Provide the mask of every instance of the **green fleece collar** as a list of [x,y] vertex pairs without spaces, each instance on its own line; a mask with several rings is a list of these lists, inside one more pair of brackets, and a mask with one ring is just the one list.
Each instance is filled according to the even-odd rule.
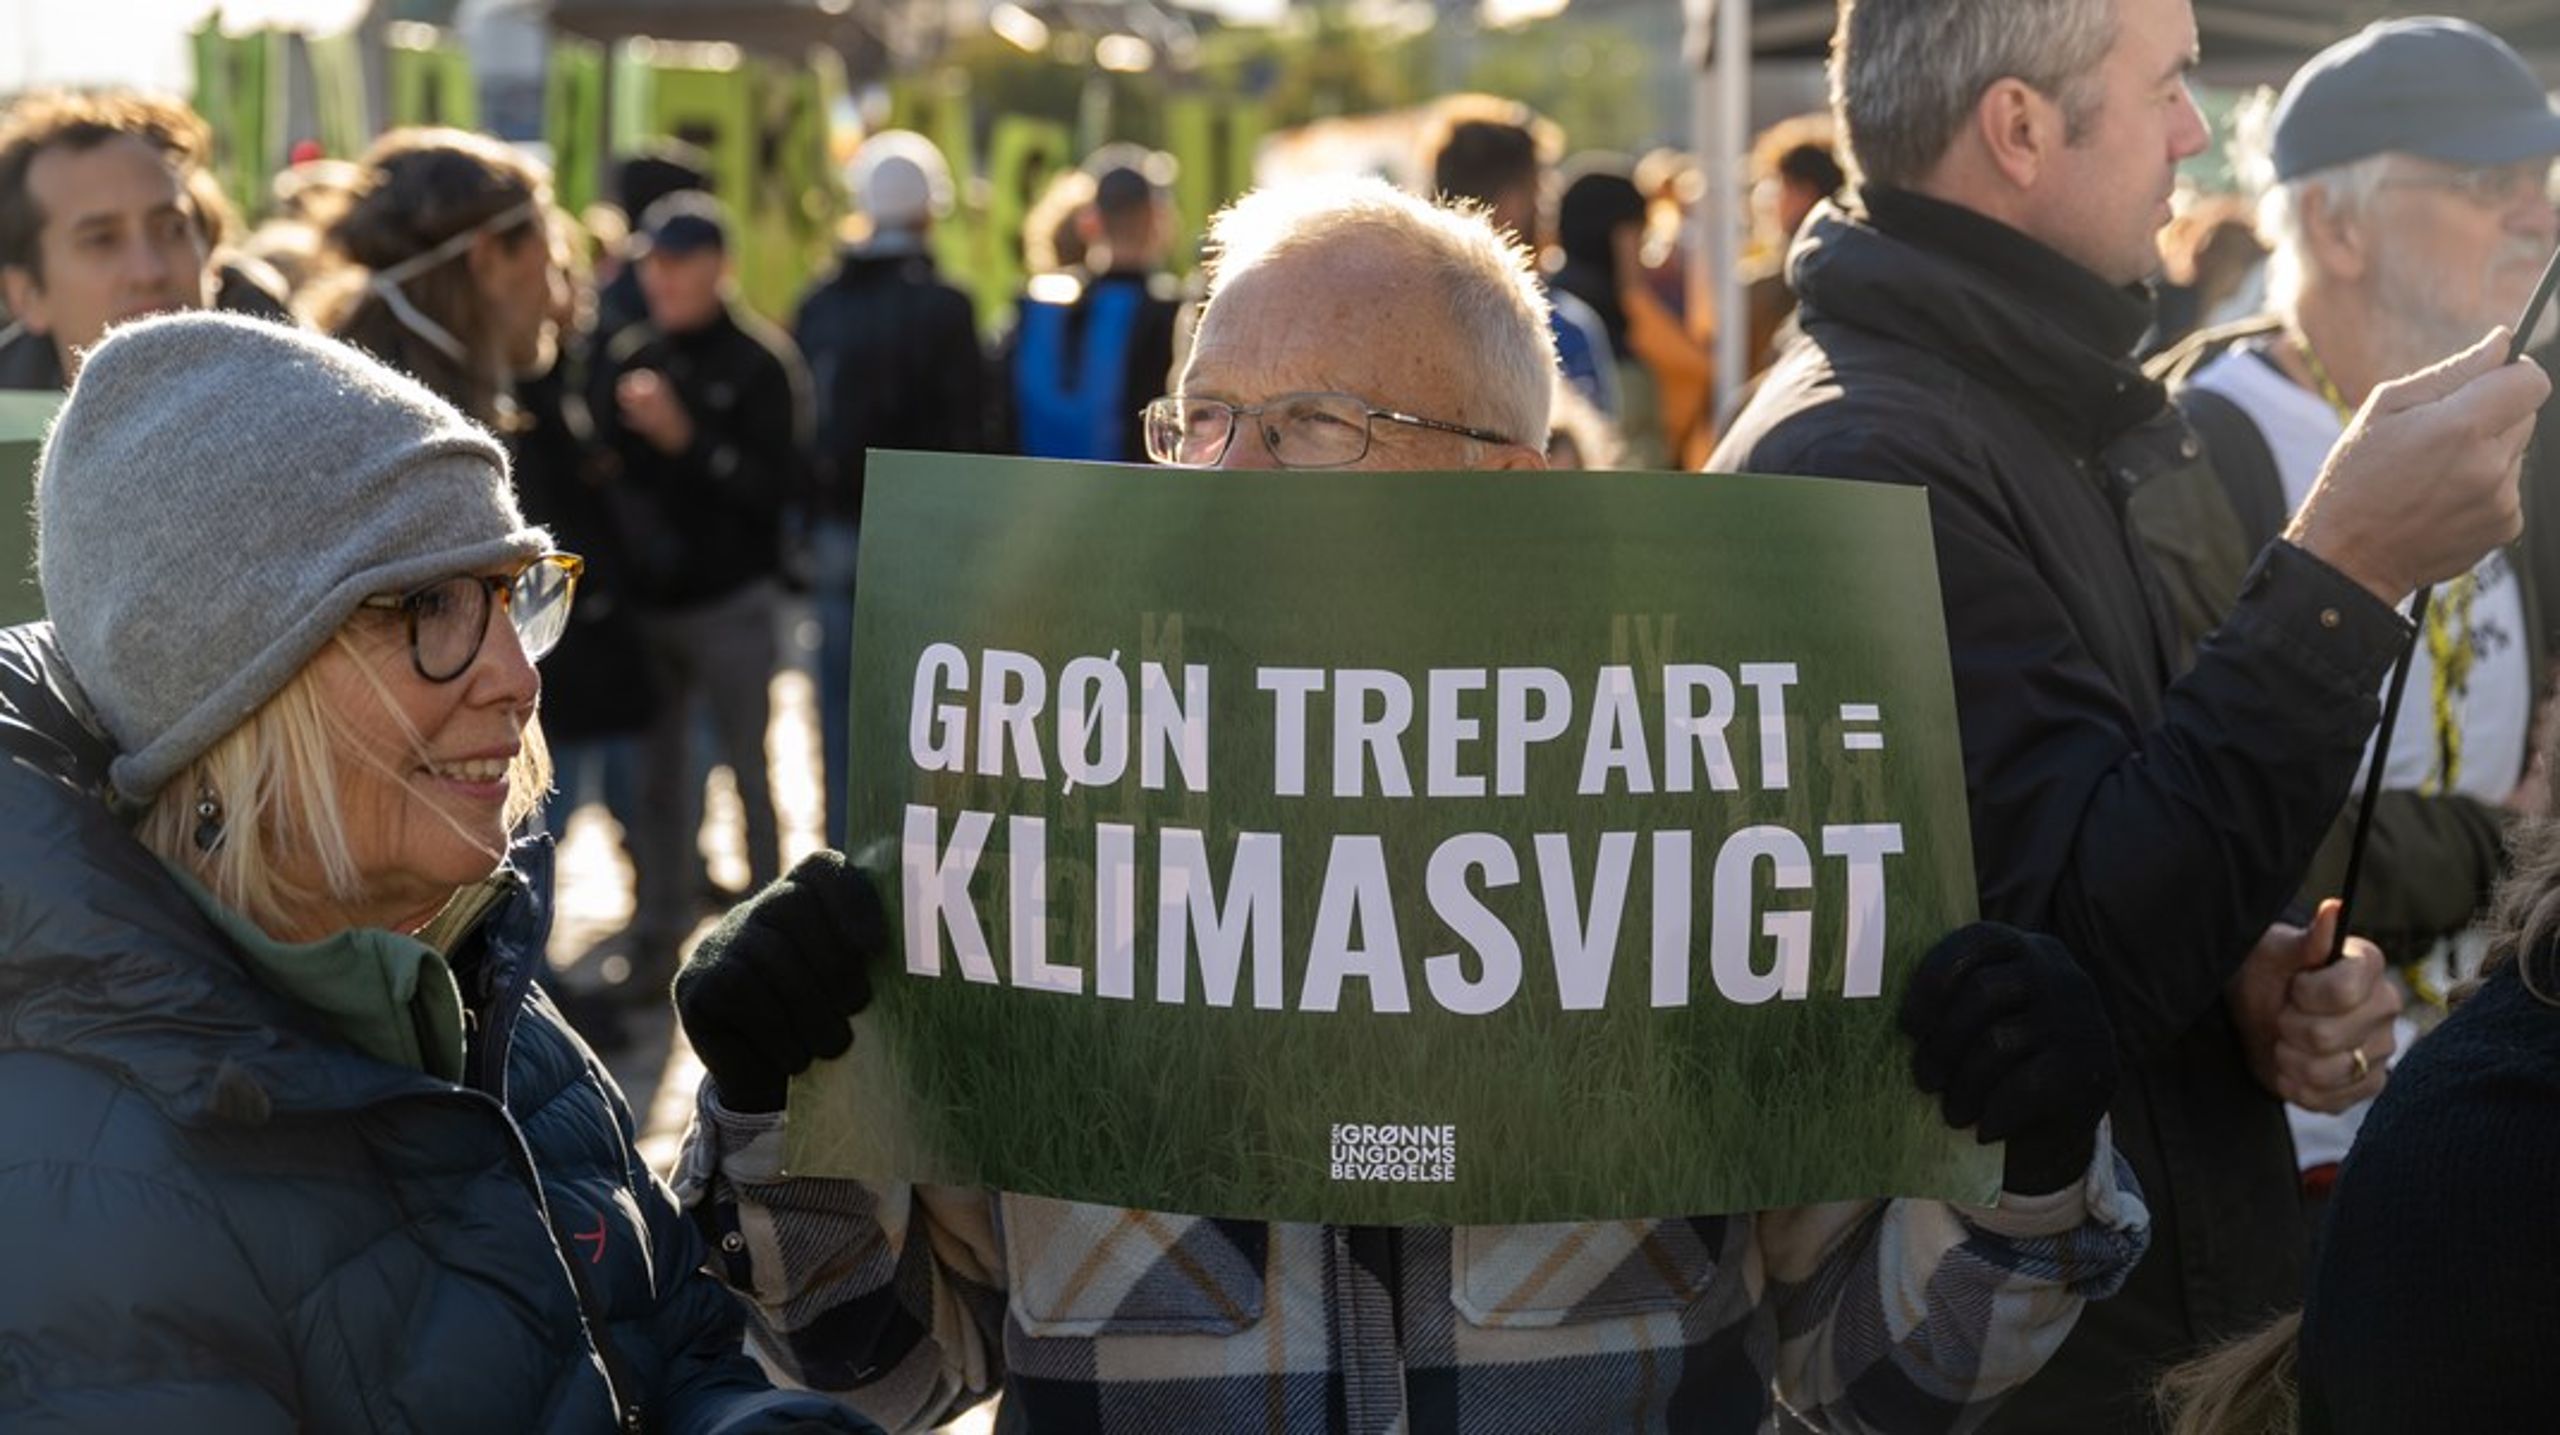
[[[282,943],[221,903],[189,874],[169,865],[185,893],[229,939],[260,983],[320,1014],[338,1036],[375,1059],[457,1082],[463,1075],[464,1031],[460,993],[444,954],[419,938],[378,929],[352,929],[310,943]],[[474,920],[487,909],[484,900],[469,915]]]

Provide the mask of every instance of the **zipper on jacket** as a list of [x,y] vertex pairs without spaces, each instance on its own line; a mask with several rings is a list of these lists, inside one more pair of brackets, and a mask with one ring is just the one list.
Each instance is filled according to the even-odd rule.
[[542,1192],[537,1173],[518,1126],[499,1103],[484,1092],[468,1092],[467,1098],[491,1106],[507,1128],[510,1164],[531,1195],[543,1230],[571,1283],[586,1326],[589,1347],[597,1357],[618,1422],[624,1431],[639,1432],[645,1428],[644,1408],[639,1395],[644,1386],[623,1359],[613,1343],[606,1311],[578,1268],[574,1253],[562,1247]]

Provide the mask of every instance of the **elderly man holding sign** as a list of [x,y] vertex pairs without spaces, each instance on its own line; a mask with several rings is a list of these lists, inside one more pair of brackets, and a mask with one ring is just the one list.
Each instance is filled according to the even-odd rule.
[[[1177,891],[1198,833],[1160,822],[1146,838],[1104,822],[1086,881],[1101,892],[1093,972],[1015,946],[1008,988],[966,903],[1006,903],[968,885],[960,829],[984,836],[993,819],[908,806],[901,941],[869,876],[823,853],[723,922],[677,980],[677,1010],[710,1071],[680,1185],[719,1245],[718,1270],[754,1306],[759,1351],[789,1375],[906,1428],[927,1428],[1001,1390],[1012,1428],[1066,1431],[1757,1430],[1779,1400],[1835,1428],[1938,1429],[1964,1426],[2038,1367],[2089,1301],[2119,1285],[2144,1248],[2148,1219],[2099,1122],[2115,1083],[2113,1040],[2087,977],[2056,943],[2001,927],[1964,926],[1906,972],[1887,1082],[1931,1093],[1944,1124],[2007,1143],[1995,1205],[1871,1199],[1745,1213],[1550,1225],[1352,1225],[1157,1214],[976,1187],[787,1174],[780,1112],[790,1077],[853,1046],[848,1018],[907,989],[961,982],[1050,1009],[1146,1013],[1168,993],[1111,965],[1141,866]],[[1527,257],[1481,220],[1368,183],[1251,195],[1217,221],[1215,287],[1178,392],[1148,411],[1150,451],[1161,463],[1203,469],[1413,470],[1392,483],[1294,472],[1286,480],[1364,504],[1443,479],[1491,503],[1553,501],[1567,481],[1477,471],[1540,468],[1554,358]],[[1422,680],[1385,670],[1260,668],[1237,708],[1274,716],[1270,801],[1505,795],[1507,765],[1537,778],[1545,748],[1586,749],[1538,684],[1434,666]],[[1224,786],[1213,810],[1182,725],[1205,720],[1207,665],[1147,663],[1117,718],[1069,714],[1066,672],[1002,671],[924,649],[913,714],[899,697],[894,754],[950,789],[1090,762],[1103,726],[1138,753],[1104,780],[1194,790],[1204,825],[1263,797]],[[1460,1018],[1511,940],[1490,915],[1496,868],[1517,880],[1527,833],[1460,835],[1488,892],[1432,881],[1433,901],[1481,959],[1431,958],[1430,996],[1407,990],[1401,964],[1326,928],[1336,895],[1416,875],[1421,862],[1363,865],[1381,838],[1335,835],[1312,930],[1290,925],[1292,988],[1225,966],[1222,1020],[1554,1022],[1580,1007],[1560,934],[1548,1008]],[[1354,1164],[1428,1182],[1455,1162],[1448,1129],[1390,1116],[1332,1126]],[[1687,1004],[1688,897],[1654,890],[1651,927],[1620,879],[1630,932],[1680,934],[1669,965],[1655,944],[1654,1005]],[[1584,780],[1658,795],[1654,764],[1631,755],[1648,712],[1589,742]],[[1711,754],[1683,777],[1701,792],[1788,782],[1786,723],[1769,723],[1748,774]],[[1437,698],[1471,682],[1472,775],[1432,733],[1453,726]],[[1655,828],[1653,873],[1688,872],[1662,848],[1721,867],[1713,845]],[[1201,503],[1270,488],[1261,475],[1181,479]],[[1540,884],[1575,875],[1563,836],[1539,833],[1533,851]],[[1046,829],[1013,809],[1011,883]],[[1133,1108],[1183,1099],[1170,1073],[1121,1099]],[[1141,471],[1074,470],[1056,485],[1180,478]],[[891,1126],[907,1119],[866,1088],[854,1119]],[[972,744],[954,737],[942,704],[976,705]],[[1608,833],[1599,866],[1635,861],[1635,836]],[[1157,976],[1185,1001],[1180,940]],[[1261,1123],[1239,1112],[1229,1137],[1242,1160]],[[1241,841],[1224,889],[1232,900],[1252,866]],[[1036,720],[1033,693],[1055,686],[1062,710]],[[1034,848],[1047,862],[1084,862],[1065,842]],[[1336,1013],[1335,999],[1363,989],[1370,1013]],[[1009,1027],[998,1044],[1027,1056],[1028,1027]],[[1103,1142],[1110,1132],[1056,1131],[1055,1143]],[[1614,712],[1606,671],[1587,701]],[[1753,706],[1726,684],[1727,717]]]

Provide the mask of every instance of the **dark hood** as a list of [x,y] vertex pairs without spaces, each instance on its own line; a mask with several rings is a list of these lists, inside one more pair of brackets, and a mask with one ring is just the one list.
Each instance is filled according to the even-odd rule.
[[2147,288],[2115,286],[2017,231],[1970,210],[1905,191],[1875,188],[1815,212],[1790,254],[1788,270],[1809,333],[1833,324],[1868,330],[1944,357],[1998,392],[2015,397],[2075,449],[2096,449],[2162,412],[2166,393],[2135,366],[2131,353],[2152,321]]

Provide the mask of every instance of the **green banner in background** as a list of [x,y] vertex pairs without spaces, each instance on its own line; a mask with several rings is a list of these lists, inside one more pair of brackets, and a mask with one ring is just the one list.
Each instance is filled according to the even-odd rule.
[[209,21],[193,35],[196,87],[192,106],[205,118],[214,136],[214,168],[232,202],[243,216],[254,217],[265,211],[270,178],[283,161],[289,36],[283,31],[264,30],[236,36],[223,33],[217,22]]
[[363,155],[371,140],[367,87],[359,39],[353,31],[308,37],[306,44],[312,80],[315,117],[321,146],[331,156],[350,159]]
[[42,616],[42,604],[35,577],[32,512],[35,465],[47,427],[62,401],[61,393],[0,391],[0,514],[6,514],[0,521],[0,627],[30,621]]
[[546,138],[551,150],[552,181],[556,200],[569,214],[580,215],[602,196],[606,59],[601,45],[556,34],[551,38],[546,83],[544,120]]
[[1964,790],[1925,496],[1909,488],[1731,477],[1198,472],[875,454],[866,509],[853,736],[853,852],[879,878],[897,937],[849,1055],[794,1082],[787,1126],[791,1170],[972,1185],[1141,1208],[1261,1219],[1472,1224],[1704,1214],[1892,1193],[1989,1201],[2000,1158],[1945,1126],[1912,1084],[1895,1002],[1919,954],[1974,912]]
[[385,55],[389,126],[444,126],[474,131],[479,127],[478,91],[468,56],[442,32],[425,25],[403,24],[393,27]]
[[1021,242],[1027,217],[1056,175],[1079,164],[1068,128],[1056,122],[1009,115],[997,118],[990,131],[987,155],[988,174],[981,243],[974,273],[981,313],[1001,313],[1010,309],[1025,281]]
[[1267,126],[1260,106],[1254,102],[1187,94],[1169,99],[1166,105],[1167,150],[1177,159],[1176,200],[1184,242],[1175,246],[1174,267],[1187,272],[1199,259],[1197,242],[1218,210],[1253,186],[1253,165]]

